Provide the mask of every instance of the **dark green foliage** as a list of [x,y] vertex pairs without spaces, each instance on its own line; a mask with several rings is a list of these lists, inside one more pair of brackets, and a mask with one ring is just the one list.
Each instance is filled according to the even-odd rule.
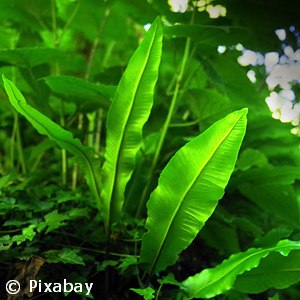
[[[263,64],[241,66],[238,62],[242,47],[264,54],[271,51],[287,57],[285,46],[292,45],[295,54],[294,63],[300,62],[295,52],[299,46],[299,4],[295,2],[225,0],[207,1],[203,7],[194,8],[203,2],[189,0],[188,9],[183,13],[171,11],[168,0],[113,0],[105,1],[83,0],[0,0],[0,71],[4,83],[0,90],[0,298],[6,299],[5,282],[20,276],[23,281],[22,290],[26,299],[25,278],[21,273],[37,258],[42,264],[35,263],[36,279],[46,282],[89,282],[94,284],[90,298],[99,299],[285,299],[298,300],[300,296],[299,282],[300,240],[300,165],[299,124],[274,120],[264,99],[271,93],[265,80],[269,75]],[[86,290],[79,293],[33,294],[44,299],[84,299]],[[210,7],[224,6],[227,13],[222,17],[210,18]],[[289,82],[295,93],[294,106],[299,105],[299,81]],[[281,42],[274,32],[284,28],[287,36]],[[257,80],[253,84],[247,77],[248,70],[254,70]],[[226,46],[225,53],[217,52],[218,46]],[[276,86],[272,91],[279,93],[282,87]]]

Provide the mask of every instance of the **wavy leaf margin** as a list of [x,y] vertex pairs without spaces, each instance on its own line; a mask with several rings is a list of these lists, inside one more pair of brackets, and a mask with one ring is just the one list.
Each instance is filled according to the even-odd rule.
[[251,248],[244,252],[234,254],[214,268],[206,269],[199,273],[188,278],[182,282],[182,288],[186,293],[188,295],[186,299],[190,299],[211,298],[216,296],[222,294],[232,288],[237,277],[237,276],[258,266],[262,258],[266,257],[272,252],[279,252],[281,255],[286,256],[293,250],[300,250],[300,241],[282,240],[272,247],[266,248]]
[[153,103],[154,88],[157,80],[162,50],[162,27],[159,17],[154,22],[141,43],[131,58],[127,67],[119,83],[115,97],[110,107],[107,119],[107,134],[105,156],[105,162],[103,168],[103,190],[101,195],[103,210],[103,217],[107,231],[110,231],[111,225],[121,219],[125,197],[125,189],[133,171],[136,155],[142,143],[142,129],[149,117]]
[[146,223],[147,233],[143,236],[140,262],[150,274],[160,271],[175,263],[180,252],[188,247],[213,212],[219,199],[224,195],[224,189],[228,182],[236,161],[239,149],[245,134],[247,121],[246,115],[248,110],[246,108],[232,113],[215,123],[203,133],[181,148],[172,158],[161,174],[157,187],[153,192],[147,205],[148,211],[148,217]]

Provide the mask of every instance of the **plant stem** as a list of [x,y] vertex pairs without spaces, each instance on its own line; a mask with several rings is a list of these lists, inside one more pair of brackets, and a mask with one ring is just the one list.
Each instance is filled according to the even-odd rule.
[[[106,252],[105,250],[101,250],[89,248],[80,246],[81,247],[71,245],[67,244],[69,245],[59,243],[55,245],[59,246],[66,247],[83,250],[100,254],[106,254]],[[109,252],[109,255],[119,257],[129,258],[133,257],[135,258],[139,258],[139,256],[138,255],[134,255],[128,254],[123,253]]]
[[163,284],[160,284],[160,285],[156,293],[156,295],[155,300],[158,300],[159,295],[162,288]]
[[87,145],[92,148],[94,144],[94,134],[95,124],[96,112],[94,111],[90,113],[87,113],[88,125],[88,130]]
[[53,43],[55,48],[57,48],[57,29],[56,12],[56,5],[55,0],[51,0],[51,10],[52,26],[52,37]]
[[103,110],[101,107],[97,112],[96,125],[95,142],[94,148],[95,154],[98,158],[100,155],[100,150],[101,138],[102,126]]
[[188,127],[193,126],[199,124],[199,119],[194,120],[189,122],[181,123],[176,123],[170,124],[169,128],[175,128]]
[[[84,79],[87,80],[90,78],[92,67],[94,60],[95,53],[99,45],[100,40],[102,33],[104,27],[110,14],[110,8],[105,9],[105,14],[103,19],[99,27],[98,36],[94,39],[92,47],[88,57],[87,66],[86,71],[84,75]],[[78,170],[78,166],[77,163],[75,163],[72,174],[72,190],[75,190],[77,185]],[[83,115],[84,114],[80,113],[78,119],[79,119],[78,123],[78,130],[82,129],[82,125]]]
[[15,144],[16,130],[17,126],[16,121],[15,111],[14,114],[14,120],[13,124],[12,133],[10,139],[10,166],[12,170],[14,167],[15,150]]
[[22,143],[20,132],[19,121],[19,115],[16,113],[14,114],[16,126],[16,139],[18,152],[19,156],[19,160],[21,165],[22,173],[25,174],[26,174],[27,170],[26,171],[26,166],[24,158],[23,148]]
[[63,28],[62,32],[58,38],[57,39],[57,45],[58,47],[61,43],[62,39],[70,25],[78,11],[81,2],[79,1],[78,1],[74,9],[74,10]]
[[[73,169],[72,176],[72,191],[75,191],[77,186],[78,169],[78,164],[75,162]],[[77,125],[78,131],[81,131],[83,127],[83,114],[81,113],[79,113],[78,120],[78,127]]]
[[104,27],[110,14],[110,8],[107,8],[105,11],[104,19],[102,21],[99,27],[98,35],[97,36],[93,42],[93,43],[88,59],[87,67],[85,77],[85,79],[89,79],[93,63],[96,50],[97,50]]
[[111,41],[108,45],[102,61],[102,65],[101,63],[102,68],[106,68],[107,66],[107,64],[112,53],[114,46],[115,48],[116,42],[117,41]]
[[[55,48],[59,48],[59,42],[57,32],[57,21],[56,8],[56,4],[55,0],[51,0],[51,8],[52,28],[52,34],[53,44]],[[65,185],[67,184],[67,153],[65,149],[61,149],[62,167],[62,184]],[[65,126],[64,109],[64,105],[61,99],[60,101],[60,124],[63,128]],[[60,73],[60,69],[58,63],[54,63],[53,67],[53,71],[54,75],[58,76]]]
[[[62,158],[62,179],[63,185],[66,185],[67,183],[67,153],[65,149],[63,149],[61,150]],[[65,126],[64,111],[64,106],[62,101],[60,99],[60,123],[63,128]]]
[[[171,102],[167,117],[163,126],[159,141],[156,150],[150,169],[150,179],[147,183],[143,191],[139,205],[136,213],[136,217],[140,217],[143,212],[151,184],[154,177],[154,172],[156,168],[161,151],[169,128],[172,117],[174,113],[180,90],[183,77],[189,56],[191,43],[191,39],[189,36],[186,41],[183,58],[182,59],[180,70],[177,76],[176,81],[175,88]],[[193,18],[192,21],[193,23]]]
[[[25,174],[27,173],[26,163],[25,162],[23,149],[19,123],[19,114],[14,111],[13,113],[14,117],[13,130],[11,138],[10,153],[11,166],[13,169],[14,165],[14,161],[15,141],[17,145],[18,156],[21,167],[22,173]],[[12,75],[13,81],[16,81],[16,70],[14,67],[12,70]],[[14,45],[12,45],[11,49],[14,49]]]

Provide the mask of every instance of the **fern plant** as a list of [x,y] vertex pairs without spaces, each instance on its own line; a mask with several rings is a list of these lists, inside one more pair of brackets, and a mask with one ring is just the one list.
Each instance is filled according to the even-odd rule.
[[[143,235],[137,269],[144,272],[149,275],[140,280],[140,289],[132,289],[147,299],[151,299],[154,289],[150,284],[155,276],[177,262],[180,254],[191,244],[214,211],[224,192],[234,168],[246,130],[247,116],[247,108],[233,112],[215,123],[205,131],[184,145],[169,161],[160,174],[157,185],[152,192],[146,205],[147,216],[145,222],[146,231]],[[110,240],[114,232],[114,224],[123,224],[127,216],[124,207],[128,200],[126,190],[135,168],[135,160],[143,142],[143,128],[151,112],[162,53],[163,34],[160,19],[156,19],[132,57],[120,81],[107,115],[105,160],[103,166],[94,156],[93,152],[67,131],[27,103],[25,99],[14,83],[3,76],[4,86],[13,107],[30,122],[39,133],[56,142],[58,146],[73,154],[85,175],[87,183],[93,195],[99,214],[107,235],[106,256],[110,256]],[[253,284],[251,280],[247,281],[247,277],[241,277],[244,273],[260,266],[260,261],[267,257],[272,258],[267,262],[274,265],[271,254],[279,253],[288,259],[290,251],[300,251],[300,243],[287,240],[283,240],[272,247],[260,248],[252,248],[245,252],[235,254],[215,268],[205,270],[180,282],[164,279],[160,284],[175,284],[178,288],[178,296],[185,299],[200,298],[212,298],[233,288],[250,291]],[[288,286],[296,281],[290,273],[284,285],[278,284],[278,277],[283,276],[278,270],[278,276],[274,276],[271,282],[261,279],[261,291],[274,287]],[[165,123],[164,133],[167,132],[169,123]],[[162,142],[165,136],[161,132]],[[263,273],[267,269],[262,265]],[[143,204],[142,195],[139,200]],[[158,289],[156,299],[160,295]],[[130,217],[135,218],[133,213]]]

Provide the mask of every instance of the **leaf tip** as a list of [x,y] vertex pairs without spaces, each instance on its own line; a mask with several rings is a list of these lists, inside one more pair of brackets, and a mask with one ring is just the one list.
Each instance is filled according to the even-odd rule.
[[152,24],[151,23],[151,28],[155,28],[156,31],[158,29],[159,31],[162,30],[162,26],[161,19],[158,15],[154,20]]
[[246,119],[247,121],[248,108],[246,107],[247,108],[243,108],[239,110],[233,112],[232,114],[236,116],[239,119]]
[[247,115],[248,113],[248,108],[247,107],[240,110],[240,111],[243,115]]

